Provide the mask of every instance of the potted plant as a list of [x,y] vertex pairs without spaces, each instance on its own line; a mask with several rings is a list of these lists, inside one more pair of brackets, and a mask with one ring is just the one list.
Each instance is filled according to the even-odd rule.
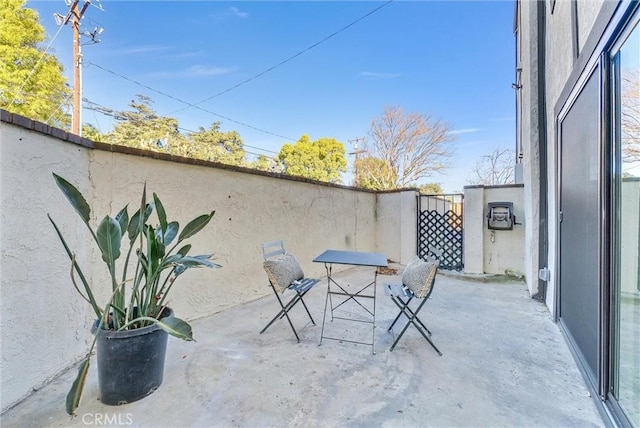
[[[91,354],[97,343],[97,352],[100,398],[103,403],[113,405],[136,401],[153,392],[162,382],[167,339],[167,334],[189,341],[193,340],[191,326],[183,320],[174,316],[172,311],[167,305],[169,292],[173,289],[176,280],[185,270],[195,267],[221,267],[211,261],[213,254],[189,256],[191,245],[182,243],[200,231],[209,223],[215,212],[198,216],[187,224],[181,231],[178,222],[167,220],[165,209],[159,197],[153,192],[153,202],[147,202],[146,183],[143,188],[140,208],[129,218],[127,205],[113,217],[106,215],[94,229],[90,223],[91,209],[82,194],[68,181],[54,173],[54,180],[87,227],[100,252],[109,274],[110,284],[90,284],[54,220],[48,216],[71,262],[71,279],[74,287],[93,309],[96,319],[92,330],[95,336],[87,356],[80,365],[78,374],[66,398],[66,412],[72,415],[78,407],[89,368]],[[101,305],[96,299],[98,288],[108,286],[109,296]],[[159,224],[154,227],[148,223],[154,208]],[[119,259],[122,253],[126,253],[123,260]]]

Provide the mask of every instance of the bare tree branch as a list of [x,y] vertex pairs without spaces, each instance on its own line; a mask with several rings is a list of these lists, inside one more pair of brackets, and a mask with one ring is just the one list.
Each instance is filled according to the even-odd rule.
[[431,176],[435,172],[440,171],[447,167],[447,160],[452,154],[451,142],[456,138],[450,132],[452,126],[440,120],[433,119],[430,115],[424,115],[417,113],[404,113],[402,109],[397,107],[385,107],[383,116],[372,120],[369,135],[373,143],[373,149],[370,153],[370,157],[379,159],[388,167],[368,170],[369,174],[378,174],[378,177],[368,177],[367,180],[383,185],[385,189],[400,188],[413,185],[423,178]]
[[474,177],[468,180],[469,184],[480,185],[496,185],[513,184],[514,178],[515,150],[500,148],[495,148],[489,155],[485,155],[476,164],[473,171]]
[[621,85],[621,132],[623,160],[630,163],[640,161],[640,73],[637,69],[632,71],[626,70],[622,70]]

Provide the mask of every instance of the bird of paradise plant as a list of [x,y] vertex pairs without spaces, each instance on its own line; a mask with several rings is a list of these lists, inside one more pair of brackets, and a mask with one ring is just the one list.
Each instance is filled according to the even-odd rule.
[[[153,192],[153,202],[147,202],[146,182],[143,188],[139,209],[129,218],[127,205],[114,216],[106,215],[95,228],[91,224],[91,209],[80,191],[65,179],[53,172],[55,182],[87,227],[100,252],[109,273],[111,293],[105,304],[101,305],[96,301],[94,285],[89,283],[56,223],[48,216],[71,262],[71,279],[76,290],[91,306],[96,316],[96,329],[123,331],[139,328],[155,324],[171,335],[189,341],[193,340],[191,326],[185,321],[174,316],[161,318],[168,302],[167,298],[178,277],[189,268],[200,267],[219,268],[218,264],[211,261],[213,254],[190,256],[191,245],[182,242],[200,232],[209,222],[216,211],[201,215],[188,222],[182,231],[177,221],[167,221],[166,211],[159,197]],[[79,404],[88,372],[91,355],[96,344],[95,340],[79,368],[78,374],[67,396],[66,410],[70,415],[74,414]],[[129,244],[123,263],[118,264],[124,239]],[[148,223],[154,207],[159,224],[154,227]]]

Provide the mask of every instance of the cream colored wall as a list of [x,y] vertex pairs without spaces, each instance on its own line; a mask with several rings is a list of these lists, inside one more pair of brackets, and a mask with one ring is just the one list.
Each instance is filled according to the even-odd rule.
[[[138,156],[90,149],[0,121],[0,149],[2,218],[0,247],[2,360],[0,364],[1,380],[1,407],[3,411],[77,361],[88,348],[89,332],[92,316],[87,304],[74,291],[69,278],[69,261],[45,214],[50,213],[59,225],[91,282],[95,284],[106,279],[105,269],[85,227],[57,187],[51,175],[53,171],[68,179],[81,190],[94,210],[91,218],[97,221],[107,214],[114,215],[128,202],[131,215],[136,210],[145,180],[149,197],[156,191],[165,206],[168,217],[179,221],[182,227],[197,215],[215,210],[213,221],[191,241],[194,254],[214,252],[222,269],[197,269],[186,272],[176,284],[182,292],[173,292],[170,304],[179,316],[188,319],[201,317],[268,295],[267,280],[262,267],[261,242],[283,238],[287,248],[296,254],[308,276],[324,276],[324,266],[312,263],[312,259],[327,248],[383,252],[403,260],[408,243],[399,230],[415,222],[415,205],[411,204],[412,197],[400,193],[380,198],[374,193],[211,167],[185,164]],[[108,295],[108,285],[102,295]]]
[[513,208],[516,220],[513,230],[489,230],[485,220],[483,229],[484,245],[484,267],[485,273],[494,274],[514,274],[520,276],[524,271],[524,219],[523,186],[511,186],[507,187],[497,186],[485,188],[485,217],[487,213],[486,205],[491,202],[513,202]]
[[62,173],[70,180],[79,184],[80,191],[90,194],[91,188],[88,180],[88,152],[78,146],[56,142],[32,131],[0,122],[0,279],[0,330],[2,358],[0,362],[1,384],[1,406],[3,410],[46,382],[77,360],[88,348],[90,315],[87,306],[74,291],[69,279],[70,263],[47,217],[48,212],[67,233],[68,244],[77,251],[78,260],[87,260],[88,242],[82,238],[87,228],[75,215],[69,215],[64,197],[57,189],[51,175],[52,170]]
[[378,194],[378,203],[376,209],[376,218],[379,225],[377,229],[377,241],[384,244],[387,257],[393,261],[405,264],[417,253],[417,223],[416,219],[417,205],[417,198],[418,192],[414,190],[401,191],[403,192],[384,193]]
[[[524,243],[524,197],[523,186],[519,185],[511,186],[478,186],[464,187],[464,247],[465,273],[480,274],[514,274],[519,276],[523,275],[525,266],[524,259],[525,248]],[[487,206],[491,202],[512,202],[517,223],[512,230],[489,230],[486,222]]]
[[464,238],[463,242],[464,272],[472,274],[481,274],[485,273],[484,264],[484,237],[483,232],[485,221],[483,213],[485,204],[483,186],[475,187],[464,187],[464,205],[463,224]]

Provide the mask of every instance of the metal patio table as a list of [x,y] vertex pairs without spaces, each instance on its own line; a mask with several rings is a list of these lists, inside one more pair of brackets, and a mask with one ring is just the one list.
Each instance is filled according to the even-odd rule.
[[[313,262],[324,263],[327,274],[327,281],[328,285],[320,341],[320,346],[323,339],[328,339],[372,346],[372,353],[375,354],[375,303],[378,268],[387,266],[387,257],[381,253],[334,250],[327,250],[314,259]],[[363,342],[328,336],[324,334],[327,311],[328,306],[331,311],[331,322],[335,319],[368,323],[372,324],[372,337],[371,342]],[[373,281],[352,292],[354,286],[349,284],[339,284],[332,275],[332,268],[334,264],[376,267]],[[354,301],[366,314],[365,317],[371,319],[363,319],[343,317],[334,315],[334,311],[346,303]],[[373,301],[372,310],[363,304],[367,299]],[[334,303],[332,296],[341,296],[346,299]]]

